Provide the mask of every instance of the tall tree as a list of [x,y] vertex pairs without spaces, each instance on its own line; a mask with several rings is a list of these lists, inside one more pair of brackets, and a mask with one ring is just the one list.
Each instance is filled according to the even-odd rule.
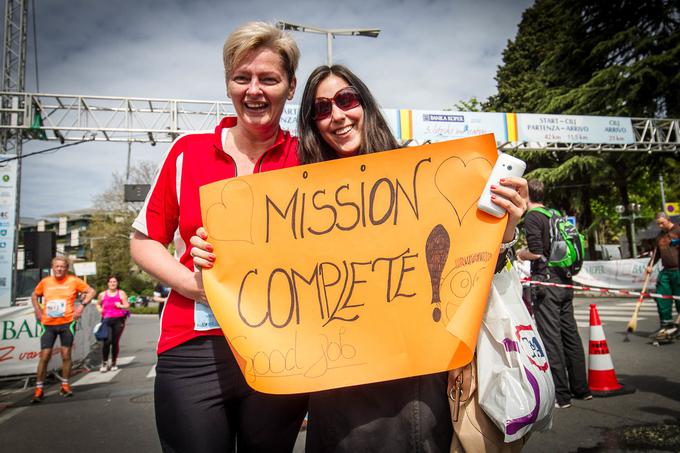
[[[97,274],[95,278],[95,284],[100,288],[105,287],[107,278],[111,274],[119,276],[120,286],[128,292],[139,293],[146,288],[150,288],[152,284],[151,279],[140,271],[132,261],[129,250],[130,226],[142,203],[132,203],[124,201],[124,185],[126,181],[125,177],[115,171],[112,175],[112,183],[108,189],[95,197],[94,202],[97,210],[87,231],[86,240],[90,241],[91,246],[92,260],[97,263]],[[147,161],[143,161],[130,169],[130,177],[128,182],[134,184],[148,184],[152,181],[155,170],[155,165]]]
[[[638,117],[657,117],[680,116],[680,6],[677,0],[654,0],[601,2],[597,0],[537,0],[535,4],[524,12],[515,40],[509,42],[503,54],[503,64],[497,71],[498,93],[487,100],[485,107],[492,110],[546,113],[606,115]],[[663,156],[649,156],[643,153],[563,154],[540,152],[522,155],[529,163],[529,169],[540,169],[527,175],[539,177],[555,187],[570,187],[563,193],[553,190],[550,194],[551,202],[564,202],[580,215],[581,224],[594,225],[600,220],[592,205],[627,204],[641,195],[630,193],[631,182],[644,179],[648,185],[653,184],[662,166]],[[618,192],[611,194],[607,186],[613,182]],[[591,233],[589,244],[595,242]]]

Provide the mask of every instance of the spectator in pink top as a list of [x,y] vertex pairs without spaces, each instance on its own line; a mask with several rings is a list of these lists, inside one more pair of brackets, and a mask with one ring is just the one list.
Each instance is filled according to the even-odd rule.
[[[114,371],[118,371],[117,360],[119,353],[119,344],[129,312],[130,305],[128,301],[128,297],[126,293],[118,287],[119,282],[117,277],[113,275],[108,277],[107,289],[99,294],[96,306],[98,311],[102,314],[102,322],[109,326],[109,335],[102,345],[103,357],[100,372]],[[109,363],[109,354],[112,360]]]

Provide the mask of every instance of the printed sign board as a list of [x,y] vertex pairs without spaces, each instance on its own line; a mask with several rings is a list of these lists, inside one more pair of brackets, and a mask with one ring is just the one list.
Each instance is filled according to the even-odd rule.
[[8,307],[12,305],[12,299],[13,272],[12,270],[15,234],[16,202],[17,162],[12,155],[3,155],[4,164],[0,168],[0,307]]

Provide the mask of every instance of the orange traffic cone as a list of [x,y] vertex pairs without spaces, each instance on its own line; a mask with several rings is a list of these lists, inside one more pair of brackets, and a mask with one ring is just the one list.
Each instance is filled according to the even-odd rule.
[[613,396],[631,393],[635,392],[635,387],[623,385],[618,382],[599,315],[595,304],[590,304],[590,332],[589,349],[588,372],[588,383],[593,395],[599,397]]

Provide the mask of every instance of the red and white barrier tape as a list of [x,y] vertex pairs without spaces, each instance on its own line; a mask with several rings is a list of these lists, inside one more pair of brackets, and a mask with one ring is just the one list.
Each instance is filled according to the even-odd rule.
[[680,300],[680,296],[665,295],[661,294],[644,292],[644,293],[635,291],[600,288],[593,288],[585,286],[562,284],[547,282],[533,281],[526,278],[521,279],[522,283],[527,283],[533,285],[547,286],[552,287],[569,288],[577,290],[595,292],[605,294],[614,294],[626,296],[632,296],[639,297],[639,296],[656,298]]

